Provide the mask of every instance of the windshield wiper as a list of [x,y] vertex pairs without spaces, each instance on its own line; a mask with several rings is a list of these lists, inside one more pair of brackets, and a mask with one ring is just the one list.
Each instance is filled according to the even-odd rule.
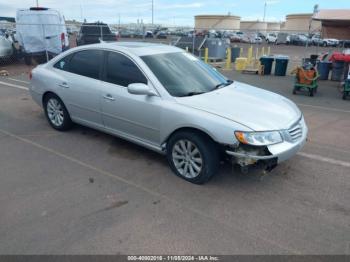
[[199,95],[207,92],[201,92],[191,91],[193,92],[189,92],[185,94],[181,95],[181,97],[190,96]]
[[233,80],[226,80],[228,81],[219,84],[215,86],[213,90],[219,89],[219,88],[227,86],[233,83]]

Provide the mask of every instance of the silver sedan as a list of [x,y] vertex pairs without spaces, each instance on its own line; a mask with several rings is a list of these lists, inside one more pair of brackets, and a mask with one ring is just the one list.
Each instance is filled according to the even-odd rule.
[[0,35],[0,59],[6,59],[10,58],[13,54],[14,50],[12,43],[12,42],[9,38],[4,35],[5,36]]
[[62,131],[69,129],[75,123],[94,128],[120,137],[166,155],[170,166],[175,174],[188,181],[199,184],[206,182],[217,172],[221,158],[229,159],[246,171],[253,167],[270,170],[279,163],[290,158],[300,150],[306,141],[307,129],[303,116],[295,104],[282,96],[254,87],[228,79],[213,68],[190,54],[178,48],[166,45],[142,43],[104,43],[74,48],[61,54],[46,64],[39,66],[32,70],[30,90],[33,98],[44,110],[49,124],[55,129]]

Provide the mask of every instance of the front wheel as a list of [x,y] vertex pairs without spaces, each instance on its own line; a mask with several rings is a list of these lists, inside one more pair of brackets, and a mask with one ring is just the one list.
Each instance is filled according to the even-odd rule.
[[45,97],[44,102],[44,108],[46,117],[50,125],[55,129],[60,131],[64,131],[70,129],[72,125],[72,122],[68,112],[64,104],[61,99],[57,96],[53,94],[49,94]]
[[203,184],[210,180],[217,171],[219,163],[219,153],[216,144],[209,138],[199,133],[193,132],[180,132],[173,135],[169,140],[167,144],[167,156],[170,167],[176,175],[194,184]]

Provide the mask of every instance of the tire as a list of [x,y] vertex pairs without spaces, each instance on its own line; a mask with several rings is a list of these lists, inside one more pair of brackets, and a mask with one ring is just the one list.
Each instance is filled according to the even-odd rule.
[[342,99],[345,100],[346,100],[347,94],[348,93],[344,91],[343,94]]
[[64,104],[60,98],[54,94],[49,94],[45,96],[43,105],[44,107],[45,117],[46,115],[47,120],[51,126],[53,128],[59,131],[64,131],[69,130],[72,126],[72,121],[68,112]]
[[327,42],[324,42],[323,45],[323,47],[327,47]]
[[167,144],[167,157],[170,167],[175,174],[186,181],[196,184],[203,184],[209,181],[217,172],[219,165],[219,152],[216,144],[209,138],[199,133],[187,131],[179,132],[172,135]]
[[295,88],[294,88],[292,93],[294,94],[292,95],[296,95],[297,93]]

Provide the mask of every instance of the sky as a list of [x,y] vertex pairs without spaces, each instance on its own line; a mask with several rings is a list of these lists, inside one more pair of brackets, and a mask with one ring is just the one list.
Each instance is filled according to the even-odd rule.
[[[332,1],[328,0],[171,0],[154,0],[154,23],[159,24],[189,26],[194,26],[194,16],[201,14],[229,14],[241,16],[241,20],[263,20],[264,4],[267,1],[266,16],[266,21],[283,21],[286,14],[297,13],[312,13],[314,5],[318,4],[320,9],[350,9],[350,0],[336,0]],[[89,22],[100,21],[117,24],[120,16],[121,24],[125,23],[136,22],[142,19],[144,23],[150,23],[152,18],[152,0],[105,0],[101,1],[95,0],[38,0],[40,6],[48,7],[58,9],[65,16],[66,20],[73,19],[81,21],[84,17]],[[0,0],[0,16],[7,16],[14,17],[17,8],[26,8],[37,5],[35,0]]]

